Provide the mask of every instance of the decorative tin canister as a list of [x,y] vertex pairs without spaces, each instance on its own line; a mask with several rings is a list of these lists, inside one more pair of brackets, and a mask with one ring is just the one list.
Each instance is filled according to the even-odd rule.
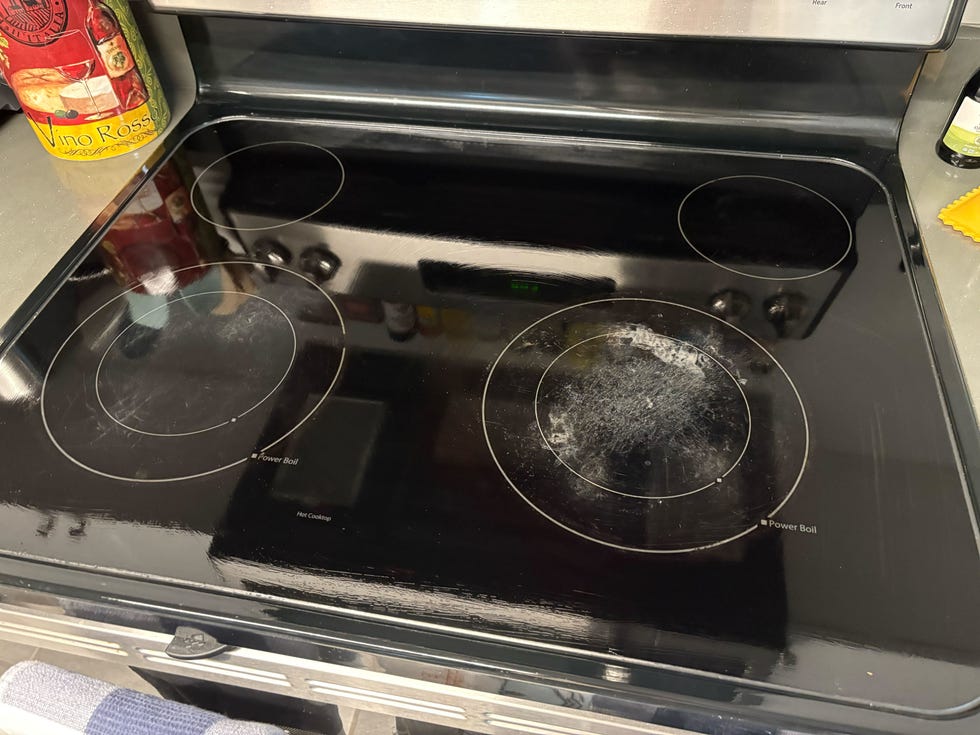
[[98,160],[132,151],[157,137],[169,123],[170,113],[159,82],[126,0],[0,0],[0,69],[13,90],[44,148],[59,158],[74,160]]

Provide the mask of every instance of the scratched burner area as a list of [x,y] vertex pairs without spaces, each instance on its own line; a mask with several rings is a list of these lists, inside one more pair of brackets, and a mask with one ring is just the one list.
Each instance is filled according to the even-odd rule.
[[750,425],[748,406],[737,379],[707,353],[687,343],[664,337],[639,324],[622,326],[616,331],[586,340],[567,349],[545,371],[536,398],[538,420],[543,439],[559,460],[575,475],[606,491],[641,497],[675,497],[711,486],[737,463],[749,439]]
[[515,337],[493,365],[484,390],[483,420],[486,439],[496,464],[514,490],[537,511],[567,531],[604,545],[644,553],[682,553],[724,544],[756,530],[794,494],[806,464],[809,439],[805,410],[790,376],[761,344],[731,325],[697,309],[654,299],[612,298],[566,307],[536,322]]
[[[102,357],[95,381],[98,402],[109,417],[131,431],[161,436],[173,436],[212,431],[237,421],[259,407],[283,383],[296,357],[296,333],[285,313],[270,301],[250,294],[206,292],[175,298],[148,310],[123,328]],[[160,389],[168,383],[160,378],[178,364],[185,378],[177,391]],[[234,308],[216,313],[227,296],[235,298]],[[159,333],[142,322],[151,323],[160,321]]]
[[230,468],[283,441],[315,412],[338,378],[345,356],[343,319],[330,297],[311,281],[286,269],[246,262],[219,262],[159,273],[105,301],[84,318],[58,350],[44,380],[41,401],[43,424],[50,440],[63,455],[85,470],[111,479],[154,483],[199,477]]

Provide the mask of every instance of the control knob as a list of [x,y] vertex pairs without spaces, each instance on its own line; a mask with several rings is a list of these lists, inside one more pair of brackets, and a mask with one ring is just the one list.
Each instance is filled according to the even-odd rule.
[[327,281],[335,275],[341,264],[340,259],[333,253],[322,246],[308,248],[302,252],[300,259],[300,267],[318,282]]
[[717,293],[710,298],[708,305],[709,311],[714,315],[726,321],[737,321],[744,317],[750,310],[751,302],[749,296],[739,291],[731,289],[727,289]]
[[270,238],[264,238],[255,242],[252,249],[255,258],[264,264],[281,267],[287,266],[292,259],[292,253],[284,246],[278,242]]
[[765,317],[775,328],[778,336],[783,337],[803,318],[805,299],[802,295],[793,293],[781,293],[768,298],[763,305]]

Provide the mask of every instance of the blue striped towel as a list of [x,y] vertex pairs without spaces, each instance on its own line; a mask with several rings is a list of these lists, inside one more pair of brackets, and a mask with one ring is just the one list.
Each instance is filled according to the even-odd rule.
[[220,735],[285,735],[284,731],[274,726],[231,720],[207,711],[122,688],[38,661],[24,661],[10,668],[0,679],[0,731],[65,735]]

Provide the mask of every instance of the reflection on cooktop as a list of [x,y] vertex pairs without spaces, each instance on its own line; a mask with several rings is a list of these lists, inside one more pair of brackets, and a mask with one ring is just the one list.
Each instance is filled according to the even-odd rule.
[[[298,350],[295,330],[286,314],[269,299],[235,291],[203,291],[189,294],[185,294],[134,315],[131,310],[120,324],[121,330],[102,355],[95,376],[95,393],[102,410],[122,427],[132,432],[161,437],[185,436],[211,431],[234,423],[257,408],[276,392],[290,371]],[[175,392],[154,390],[154,383],[175,368],[180,370],[184,378]],[[217,315],[207,309],[230,297],[238,302],[231,313]],[[236,380],[229,380],[226,370],[213,370],[215,361],[228,363],[242,370]],[[127,304],[137,302],[139,295],[131,292]],[[250,326],[263,321],[268,326],[256,330]]]

